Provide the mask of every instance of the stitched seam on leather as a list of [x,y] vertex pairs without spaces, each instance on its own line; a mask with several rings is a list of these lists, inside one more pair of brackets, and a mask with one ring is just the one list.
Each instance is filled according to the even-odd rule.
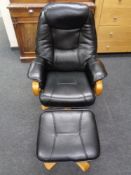
[[44,65],[42,63],[38,62],[35,61],[36,64]]
[[86,97],[80,88],[78,88],[78,85],[77,87],[83,96],[84,99],[87,103]]
[[56,136],[57,134],[56,122],[54,112],[51,112],[52,114],[54,126],[54,129]]
[[[83,99],[83,97],[87,97],[83,95],[83,97],[77,97],[75,98],[74,96],[73,98],[69,98],[69,97],[65,98],[63,96],[62,98],[54,97],[54,99]],[[46,97],[52,97],[47,95],[42,95]],[[84,99],[85,99],[85,98]]]
[[69,31],[73,30],[78,31],[76,30],[80,29],[80,27],[72,29],[66,29],[54,27],[51,28],[61,30],[67,31],[71,30]]
[[54,140],[51,153],[50,156],[50,161],[52,159],[55,148],[56,140],[57,135],[56,128],[55,117],[53,112],[51,112],[54,126],[54,134],[55,132]]
[[81,68],[81,62],[79,56],[79,51],[80,41],[81,29],[80,27],[79,37],[78,42],[79,42],[78,45],[77,53],[78,61],[80,65]]
[[[61,97],[63,98],[54,97],[54,99],[83,99],[84,96],[85,101],[86,99],[85,98],[89,96],[85,96],[83,95],[83,97],[77,97],[75,98],[76,97],[71,98],[67,97],[68,98]],[[45,96],[46,97],[50,97],[52,96],[44,95],[43,94],[43,98]]]
[[81,144],[82,145],[84,154],[87,159],[88,157],[88,155],[87,155],[84,143],[81,133],[81,127],[83,114],[83,110],[80,115],[79,126],[79,133]]
[[[58,60],[55,53],[57,51],[54,51],[54,66],[57,66],[57,60]],[[54,50],[56,50],[55,48]]]
[[[46,15],[47,9],[45,9],[44,14],[47,24],[49,31],[49,35],[50,33],[51,39],[53,41],[51,41],[53,44],[52,43],[53,49],[54,47],[54,39],[52,35],[52,30],[50,24],[49,26],[48,17]],[[52,58],[48,57],[47,56],[47,60],[49,58],[52,63],[54,63],[54,49],[53,50],[51,46],[50,48],[53,54],[52,62],[51,59]]]
[[57,135],[67,135],[71,134],[78,135],[80,133],[78,132],[58,132]]
[[59,82],[55,85],[62,85],[60,84],[64,85],[62,84],[73,85],[77,85],[77,82],[67,83],[62,82],[64,83],[60,82]]
[[[55,84],[53,89],[52,90],[50,97],[49,102],[51,102],[52,96],[54,91],[56,87],[56,82],[55,80]],[[56,77],[56,76],[55,75],[55,77]],[[56,81],[56,78],[55,79]]]

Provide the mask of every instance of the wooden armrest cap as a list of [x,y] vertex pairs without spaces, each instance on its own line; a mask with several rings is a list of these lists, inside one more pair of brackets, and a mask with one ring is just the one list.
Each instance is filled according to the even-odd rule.
[[33,81],[32,84],[32,91],[35,96],[39,96],[41,90],[39,86],[39,82],[35,81]]
[[96,81],[94,89],[96,96],[98,96],[102,94],[103,90],[103,81],[101,80],[97,80],[99,81]]

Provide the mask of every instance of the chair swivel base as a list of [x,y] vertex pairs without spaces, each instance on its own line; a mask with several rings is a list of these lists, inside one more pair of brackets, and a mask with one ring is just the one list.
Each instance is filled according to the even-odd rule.
[[44,112],[40,118],[38,135],[37,148],[37,155],[38,159],[44,162],[44,167],[49,170],[53,168],[55,166],[56,162],[68,161],[72,161],[76,163],[81,169],[81,170],[86,171],[88,170],[90,166],[88,162],[86,161],[95,159],[99,156],[100,152],[99,138],[98,135],[96,123],[94,114],[91,111],[82,109],[75,109],[69,110],[57,109],[53,110],[49,109],[45,111]]

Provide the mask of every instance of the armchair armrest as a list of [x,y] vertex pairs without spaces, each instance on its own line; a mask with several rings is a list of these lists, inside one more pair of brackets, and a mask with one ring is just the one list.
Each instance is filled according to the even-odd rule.
[[103,79],[107,76],[107,72],[105,68],[103,63],[99,60],[94,59],[90,59],[88,62],[87,67],[87,75],[90,82],[94,89],[94,91],[96,95],[97,96],[101,95],[103,91],[103,82],[102,78]]
[[89,61],[87,65],[87,72],[88,70],[87,75],[92,84],[95,84],[98,80],[102,80],[103,79],[107,76],[107,72],[103,63],[99,60],[94,60],[94,59],[90,61]]
[[34,61],[30,64],[30,65],[27,75],[29,79],[33,80],[32,83],[32,91],[35,96],[39,96],[41,90],[40,85],[41,87],[41,82],[43,82],[45,78],[44,69],[44,62]]
[[43,76],[44,70],[44,64],[40,62],[34,61],[30,64],[30,65],[27,75],[29,79],[34,80],[40,82],[44,81],[43,80],[43,78],[44,74]]

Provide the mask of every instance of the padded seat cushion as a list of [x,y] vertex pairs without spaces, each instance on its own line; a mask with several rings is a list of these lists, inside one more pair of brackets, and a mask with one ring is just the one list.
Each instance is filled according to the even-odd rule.
[[80,106],[85,106],[93,104],[95,100],[95,96],[90,86],[87,78],[85,73],[83,72],[49,72],[46,79],[46,83],[45,86],[40,95],[40,100],[43,105],[50,106],[71,107],[69,106],[73,107],[77,106],[82,107]]
[[98,157],[100,153],[100,148],[98,135],[96,123],[94,115],[91,111],[79,109],[75,110],[71,109],[73,110],[58,110],[52,111],[50,110],[46,111],[42,114],[40,118],[37,147],[37,153],[38,159],[45,162],[60,161],[76,161],[89,160],[94,159]]

